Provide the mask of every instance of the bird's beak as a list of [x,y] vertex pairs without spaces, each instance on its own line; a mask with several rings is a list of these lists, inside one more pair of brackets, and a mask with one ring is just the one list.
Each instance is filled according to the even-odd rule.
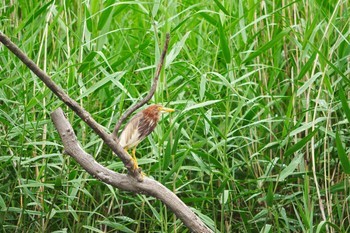
[[162,107],[160,110],[162,112],[175,112],[176,110],[175,109],[167,108]]

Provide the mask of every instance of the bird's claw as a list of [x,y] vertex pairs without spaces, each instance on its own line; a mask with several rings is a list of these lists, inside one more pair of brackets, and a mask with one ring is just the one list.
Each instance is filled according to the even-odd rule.
[[135,172],[136,170],[138,174],[139,173],[140,174],[142,178],[146,176],[146,172],[145,174],[140,167],[136,167],[138,168],[135,168]]

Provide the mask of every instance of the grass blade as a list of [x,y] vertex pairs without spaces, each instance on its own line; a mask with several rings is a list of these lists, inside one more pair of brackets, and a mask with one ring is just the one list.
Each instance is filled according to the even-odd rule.
[[344,171],[346,174],[350,174],[350,161],[346,153],[341,141],[341,138],[338,131],[336,134],[336,145],[339,158]]
[[339,98],[340,98],[343,110],[348,121],[349,124],[350,122],[350,109],[348,103],[348,99],[346,97],[343,89],[341,85],[339,88]]
[[294,171],[300,163],[302,158],[303,158],[303,154],[298,154],[300,155],[296,156],[286,168],[282,170],[278,178],[278,181],[284,181],[289,175],[293,174]]
[[293,146],[286,151],[284,155],[286,157],[290,156],[292,154],[300,149],[305,146],[308,141],[310,141],[313,136],[317,133],[318,129],[315,129],[315,130],[309,133],[306,137],[302,139]]

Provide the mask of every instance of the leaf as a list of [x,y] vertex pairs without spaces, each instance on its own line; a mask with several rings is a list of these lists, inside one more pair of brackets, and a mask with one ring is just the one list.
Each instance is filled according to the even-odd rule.
[[260,233],[267,233],[271,232],[272,226],[271,224],[267,224],[261,229]]
[[195,211],[195,215],[196,213],[200,219],[210,228],[215,232],[220,232],[217,228],[216,230],[216,225],[212,219],[211,217],[207,216],[207,215],[202,213],[198,210],[195,208],[191,208],[194,213]]
[[200,108],[210,105],[217,103],[223,100],[209,100],[211,101],[202,102],[204,103],[195,104],[183,110],[183,112],[186,112],[191,110]]
[[270,182],[266,196],[266,203],[268,207],[272,207],[273,205],[274,197],[273,188],[273,184],[274,183]]
[[41,182],[33,180],[29,180],[25,182],[28,182],[17,186],[15,187],[18,188],[34,188],[43,187],[51,189],[54,189],[54,184],[46,183]]
[[339,92],[339,97],[341,101],[342,107],[345,113],[346,117],[348,121],[349,124],[350,122],[350,109],[348,103],[348,101],[345,95],[343,88],[340,85]]
[[349,85],[350,83],[350,79],[342,72],[338,69],[336,65],[335,65],[320,51],[318,49],[314,44],[309,42],[310,44],[318,54],[320,58],[321,58],[332,68],[333,68],[334,71],[342,77],[344,81],[346,81]]
[[89,230],[89,232],[100,233],[104,233],[104,231],[102,231],[95,227],[86,225],[83,225],[83,229],[84,228]]
[[225,13],[225,14],[230,16],[230,14],[228,10],[226,10],[226,9],[218,0],[214,0],[215,4],[219,7],[219,9]]
[[273,37],[273,39],[268,42],[260,48],[253,53],[247,58],[245,62],[249,62],[250,61],[264,52],[269,49],[270,49],[276,45],[274,44],[281,43],[282,39],[289,33],[291,29],[287,29],[283,31],[282,31],[278,34]]
[[12,76],[8,78],[6,78],[0,81],[0,87],[2,87],[2,86],[10,83],[15,81],[20,78],[23,78],[20,76]]
[[160,0],[156,0],[152,3],[155,3],[153,5],[152,12],[152,16],[155,17],[156,17],[157,13],[159,10],[160,4]]
[[206,13],[202,12],[198,14],[200,15],[209,23],[216,27],[218,23],[215,19]]
[[201,171],[204,172],[209,175],[210,173],[210,168],[196,153],[192,152],[191,153],[194,159],[197,163],[199,166]]
[[95,84],[85,91],[82,95],[77,98],[77,100],[79,100],[89,95],[94,92],[99,88],[106,84],[108,82],[112,80],[113,79],[119,80],[120,78],[124,76],[125,72],[116,72],[116,73],[109,75],[104,78]]
[[315,135],[318,130],[319,129],[316,129],[310,133],[305,137],[298,142],[290,148],[285,152],[284,156],[287,157],[300,149],[304,146],[305,146],[308,141],[312,139],[311,138]]
[[93,64],[93,60],[94,58],[97,54],[97,53],[93,51],[91,52],[85,57],[80,66],[77,72],[80,73],[84,71],[88,70],[89,66]]
[[[41,7],[39,6],[42,4],[38,4],[38,9],[33,9],[33,12],[32,10],[30,15],[28,15],[24,20],[23,19],[21,24],[17,29],[17,31],[19,31],[31,24],[39,17],[43,14],[45,14],[50,5],[54,2],[53,1],[49,1],[49,2]],[[16,34],[17,34],[17,32],[13,33]]]
[[209,117],[209,114],[208,116],[209,111],[212,112],[212,109],[210,109],[205,113],[201,114],[201,115],[205,121],[205,124],[209,124],[209,126],[204,126],[209,128],[208,129],[208,131],[210,127],[216,131],[214,132],[216,132],[223,138],[225,138],[225,136],[222,131],[223,130],[220,130],[218,126],[216,124],[215,125],[211,119],[211,112]]
[[308,57],[308,61],[303,65],[299,74],[298,75],[297,80],[299,80],[300,81],[305,75],[309,69],[311,69],[317,54],[315,51],[309,59]]
[[171,64],[180,52],[182,49],[191,31],[188,31],[182,38],[181,40],[174,45],[172,49],[169,53],[166,58],[166,62],[165,67],[166,68]]
[[350,162],[348,156],[347,156],[344,148],[342,144],[340,136],[338,132],[336,132],[336,145],[340,162],[342,166],[344,171],[346,174],[350,174]]
[[322,72],[319,72],[315,74],[309,79],[299,88],[297,92],[297,96],[301,95],[305,90],[311,86],[318,77],[322,75]]
[[189,151],[186,151],[181,157],[177,157],[176,159],[176,163],[163,179],[162,182],[162,183],[166,183],[173,174],[178,171],[183,164],[184,161],[187,157],[187,155]]
[[98,20],[98,30],[102,30],[106,24],[110,19],[113,15],[112,13],[113,9],[112,3],[115,1],[107,1],[107,6],[105,7],[104,8],[101,14],[101,15]]
[[93,28],[92,24],[91,15],[88,7],[85,5],[85,9],[86,17],[85,16],[86,20],[86,26],[89,32],[92,32],[92,26]]
[[120,223],[112,221],[106,220],[104,220],[102,221],[97,222],[102,225],[105,225],[110,227],[113,228],[114,231],[119,232],[123,232],[130,233],[135,232],[124,225]]
[[1,195],[0,196],[0,211],[6,211],[7,207],[5,202]]
[[302,158],[303,158],[303,154],[298,154],[300,155],[296,156],[286,168],[282,170],[278,178],[278,181],[282,181],[287,177],[292,174],[297,167],[300,163]]
[[219,73],[215,72],[209,72],[206,74],[212,74],[219,78],[222,82],[222,85],[226,86],[226,87],[231,89],[233,91],[231,92],[236,92],[234,88],[234,85],[229,82],[224,76]]
[[240,0],[239,3],[239,16],[240,18],[239,23],[241,30],[242,28],[241,33],[242,39],[245,44],[247,43],[247,35],[245,21],[244,12],[244,8],[243,10],[244,3]]
[[324,221],[324,220],[320,222],[317,226],[315,233],[325,232],[325,228],[327,225],[332,227],[336,230],[333,232],[342,232],[340,228],[339,229],[338,225],[336,225],[328,221]]
[[226,205],[227,202],[229,197],[229,190],[224,190],[223,192],[219,194],[218,199],[219,203],[222,205]]
[[203,74],[201,77],[201,79],[199,88],[199,92],[200,100],[203,100],[206,88],[207,79],[206,74]]
[[218,26],[220,40],[220,44],[225,60],[225,61],[227,64],[231,62],[231,55],[230,50],[228,44],[228,42],[226,37],[225,32],[221,23],[219,23]]
[[291,137],[301,132],[305,131],[310,128],[314,125],[316,125],[322,122],[327,120],[327,118],[325,117],[320,117],[316,119],[315,120],[315,121],[310,122],[303,124],[299,127],[291,132],[290,132],[289,136],[291,136]]

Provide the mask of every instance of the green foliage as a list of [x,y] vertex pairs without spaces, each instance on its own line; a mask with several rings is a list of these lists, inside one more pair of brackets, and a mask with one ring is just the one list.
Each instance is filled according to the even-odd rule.
[[[350,146],[349,114],[350,33],[349,29],[350,7],[348,1],[218,1],[110,1],[16,1],[0,0],[0,28],[71,96],[87,109],[98,122],[110,131],[124,110],[145,96],[150,87],[166,33],[171,32],[170,46],[157,91],[152,101],[179,109],[177,113],[164,115],[155,132],[139,145],[137,152],[139,163],[147,175],[161,182],[174,192],[200,216],[205,223],[217,232],[348,232],[350,228],[349,150]],[[0,229],[5,232],[185,232],[186,228],[161,202],[151,197],[123,192],[104,184],[90,176],[73,160],[64,154],[60,139],[50,120],[50,112],[63,104],[13,55],[4,46],[0,47]],[[97,161],[118,172],[126,172],[121,162],[84,123],[65,107],[65,111],[84,149],[95,157]]]

